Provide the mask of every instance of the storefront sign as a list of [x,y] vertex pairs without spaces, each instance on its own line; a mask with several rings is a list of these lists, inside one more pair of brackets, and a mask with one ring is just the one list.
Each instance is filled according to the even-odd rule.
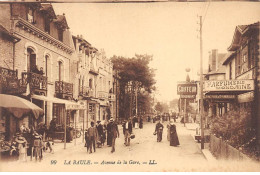
[[213,80],[211,81],[205,81],[204,86],[204,91],[209,91],[207,92],[214,91],[249,91],[254,90],[254,81],[252,80]]
[[207,99],[234,99],[237,97],[234,95],[205,95],[204,98]]
[[238,95],[238,101],[239,103],[250,102],[254,100],[254,92],[252,91],[253,92],[249,92]]
[[180,95],[180,98],[183,99],[195,99],[196,97],[196,95]]
[[181,83],[177,84],[177,94],[180,95],[196,95],[197,93],[197,84],[193,83]]

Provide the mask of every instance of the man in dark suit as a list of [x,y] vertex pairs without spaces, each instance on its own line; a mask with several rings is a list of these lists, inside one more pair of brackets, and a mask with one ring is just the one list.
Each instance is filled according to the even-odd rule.
[[128,121],[125,122],[123,126],[124,133],[125,139],[125,143],[123,143],[127,146],[130,146],[130,136],[132,133],[132,125],[131,120],[129,117]]
[[89,150],[91,154],[92,152],[92,145],[95,153],[95,143],[97,136],[97,130],[95,126],[94,128],[94,122],[91,122],[91,126],[88,130],[89,142],[90,142],[90,146]]
[[117,124],[114,122],[113,118],[109,119],[112,121],[111,128],[112,143],[112,148],[111,153],[115,152],[115,141],[118,136],[119,139],[119,132]]
[[109,121],[108,125],[107,123],[107,144],[108,146],[112,146],[112,140],[111,131],[111,127],[113,119],[111,118]]

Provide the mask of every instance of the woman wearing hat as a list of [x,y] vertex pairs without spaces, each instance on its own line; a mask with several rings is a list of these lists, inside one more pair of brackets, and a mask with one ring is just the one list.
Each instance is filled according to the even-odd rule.
[[27,159],[26,160],[27,154],[27,142],[25,138],[20,135],[18,135],[15,140],[18,144],[19,157],[19,161],[26,161]]
[[176,124],[175,126],[173,119],[172,121],[171,119],[169,128],[170,132],[170,146],[176,146],[180,145],[179,140],[178,138],[176,128]]

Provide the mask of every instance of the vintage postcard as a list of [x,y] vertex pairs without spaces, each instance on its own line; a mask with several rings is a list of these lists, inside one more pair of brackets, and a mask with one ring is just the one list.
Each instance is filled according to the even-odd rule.
[[118,0],[114,1],[96,0],[63,1],[35,0],[12,0],[0,2],[0,172],[7,172],[223,172],[260,172],[260,91],[259,87],[260,73],[260,2],[252,1],[221,1],[209,0],[205,1],[181,0]]

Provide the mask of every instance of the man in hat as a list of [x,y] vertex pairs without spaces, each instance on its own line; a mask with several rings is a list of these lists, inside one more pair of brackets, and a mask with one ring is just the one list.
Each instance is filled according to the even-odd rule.
[[157,142],[161,142],[162,138],[163,129],[164,127],[161,123],[159,119],[157,125],[156,123],[155,131],[157,134]]
[[97,143],[98,147],[102,147],[101,146],[103,142],[103,133],[104,135],[103,131],[103,127],[100,120],[98,121],[97,122],[97,126],[96,126],[98,134],[98,136]]
[[115,141],[118,136],[119,139],[119,132],[117,124],[114,122],[113,118],[110,119],[112,123],[111,125],[111,129],[112,143],[112,148],[111,153],[115,152]]
[[112,117],[109,121],[109,123],[107,125],[107,144],[109,147],[112,146],[112,133],[111,128],[113,120],[113,119]]
[[179,140],[177,135],[176,126],[177,125],[175,125],[173,120],[171,120],[170,123],[170,128],[169,126],[170,134],[170,146],[176,146],[180,145]]
[[123,143],[127,146],[130,146],[130,136],[132,133],[132,125],[131,120],[129,117],[128,121],[126,121],[123,125],[123,129],[124,133],[123,131],[125,138],[125,143]]
[[58,117],[54,116],[50,123],[50,125],[49,129],[50,135],[53,141],[54,137],[54,136],[57,124],[57,118]]
[[88,129],[88,133],[90,145],[89,151],[91,151],[88,153],[92,153],[92,147],[93,145],[93,149],[95,153],[95,142],[98,136],[97,130],[95,126],[94,128],[94,123],[92,120],[91,125],[92,126]]

